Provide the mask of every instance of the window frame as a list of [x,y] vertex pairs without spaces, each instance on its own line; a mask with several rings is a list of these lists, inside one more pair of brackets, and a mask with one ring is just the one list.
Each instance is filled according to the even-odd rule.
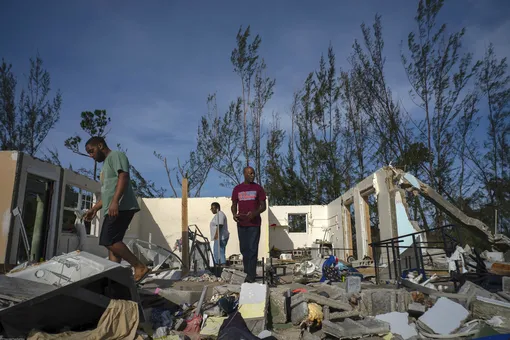
[[[289,213],[287,214],[288,226],[288,232],[294,234],[304,234],[308,233],[308,213]],[[291,216],[295,216],[304,217],[304,221],[305,225],[304,231],[293,231],[293,229],[292,224],[294,220],[291,217]]]

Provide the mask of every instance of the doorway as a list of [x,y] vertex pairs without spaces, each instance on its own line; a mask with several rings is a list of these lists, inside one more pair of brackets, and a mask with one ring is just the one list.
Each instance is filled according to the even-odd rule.
[[49,226],[51,205],[54,187],[54,181],[35,175],[29,173],[27,176],[22,213],[22,217],[30,247],[30,258],[27,260],[27,253],[21,237],[18,244],[17,261],[18,264],[28,261],[28,260],[38,262],[46,257]]

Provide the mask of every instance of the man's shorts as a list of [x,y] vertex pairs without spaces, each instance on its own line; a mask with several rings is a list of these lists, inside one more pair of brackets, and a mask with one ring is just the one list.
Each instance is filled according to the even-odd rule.
[[132,210],[126,211],[119,211],[117,217],[111,217],[108,215],[105,216],[103,223],[99,241],[99,245],[104,246],[110,246],[118,242],[122,241],[128,228],[131,221],[134,215],[138,211]]

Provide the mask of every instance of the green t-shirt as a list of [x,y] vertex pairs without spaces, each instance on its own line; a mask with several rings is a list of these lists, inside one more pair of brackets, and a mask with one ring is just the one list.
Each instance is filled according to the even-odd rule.
[[[100,174],[102,207],[102,212],[104,216],[108,213],[109,207],[115,193],[118,180],[118,175],[119,171],[125,172],[129,173],[129,161],[125,154],[119,151],[111,151],[106,158]],[[131,182],[129,182],[119,202],[119,211],[133,210],[138,211],[140,210],[137,200],[132,187]]]

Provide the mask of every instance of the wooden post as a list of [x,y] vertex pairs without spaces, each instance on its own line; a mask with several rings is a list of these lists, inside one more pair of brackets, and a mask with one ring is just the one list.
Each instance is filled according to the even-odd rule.
[[181,215],[182,219],[182,253],[183,271],[183,275],[188,275],[190,267],[189,258],[189,246],[188,223],[188,179],[183,177],[182,182],[182,199],[181,197],[182,205]]

